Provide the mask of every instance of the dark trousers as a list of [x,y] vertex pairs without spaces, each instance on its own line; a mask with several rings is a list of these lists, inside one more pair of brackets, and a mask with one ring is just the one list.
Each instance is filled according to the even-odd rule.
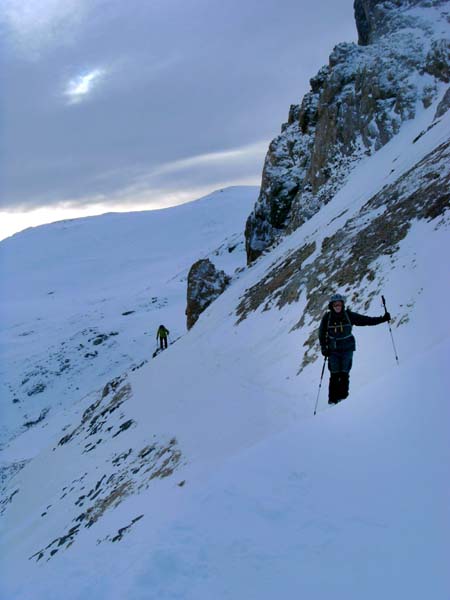
[[162,351],[165,347],[166,349],[168,345],[167,339],[167,336],[161,336],[160,339],[160,348]]
[[328,359],[328,367],[330,371],[329,392],[328,404],[335,404],[347,397],[349,392],[349,374],[352,364],[353,351],[343,351],[341,352],[332,352]]

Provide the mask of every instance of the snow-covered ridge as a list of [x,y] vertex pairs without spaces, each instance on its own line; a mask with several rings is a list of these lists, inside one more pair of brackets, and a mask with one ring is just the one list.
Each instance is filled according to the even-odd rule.
[[237,268],[245,265],[243,234],[244,222],[257,193],[257,188],[236,187],[217,192],[203,199],[171,209],[137,213],[115,214],[55,223],[24,231],[0,243],[0,274],[4,291],[0,301],[0,394],[2,398],[2,419],[0,427],[0,441],[3,445],[11,434],[45,424],[56,406],[69,406],[113,378],[149,359],[155,347],[156,329],[162,321],[168,326],[173,340],[185,332],[186,279],[191,264],[198,259],[210,256],[214,263],[231,275]]

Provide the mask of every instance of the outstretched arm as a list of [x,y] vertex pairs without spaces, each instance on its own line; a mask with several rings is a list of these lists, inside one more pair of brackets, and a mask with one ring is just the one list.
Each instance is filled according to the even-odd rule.
[[390,314],[386,312],[385,315],[378,317],[372,317],[360,314],[347,310],[347,313],[352,324],[358,326],[371,326],[379,324],[390,320]]

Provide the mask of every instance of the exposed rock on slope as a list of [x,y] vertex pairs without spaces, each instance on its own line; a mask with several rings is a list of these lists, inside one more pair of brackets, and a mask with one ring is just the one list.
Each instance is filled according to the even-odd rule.
[[195,323],[203,311],[223,292],[230,282],[230,277],[226,275],[224,271],[217,270],[212,262],[208,259],[201,259],[192,265],[188,277],[187,300],[186,317],[187,315],[187,328],[190,329]]
[[[62,554],[78,541],[78,536],[101,520],[130,496],[140,494],[161,480],[173,475],[183,464],[183,457],[176,439],[172,437],[160,439],[148,433],[146,441],[135,437],[137,423],[125,416],[126,407],[133,394],[127,375],[123,375],[109,382],[102,391],[93,393],[94,400],[85,410],[76,426],[63,436],[51,451],[49,460],[65,466],[57,472],[38,490],[34,489],[34,480],[15,476],[8,491],[0,489],[0,513],[12,510],[29,495],[36,498],[33,508],[26,516],[34,520],[34,529],[40,533],[40,544],[28,558],[34,561],[50,561],[57,553]],[[105,537],[97,540],[97,544],[117,542],[146,514],[131,514],[128,521],[118,521],[122,526]],[[14,465],[16,475],[27,466],[27,461]]]
[[246,224],[246,246],[248,262],[253,261],[284,232],[292,231],[312,216],[321,206],[329,201],[345,182],[351,169],[360,158],[376,151],[387,143],[399,130],[404,121],[414,118],[418,103],[428,107],[435,98],[440,82],[449,82],[450,46],[443,31],[449,11],[448,4],[438,0],[385,1],[381,0],[355,0],[355,13],[360,45],[342,42],[333,51],[328,62],[311,81],[311,90],[299,105],[291,106],[287,123],[283,125],[281,134],[271,142],[265,162],[259,198]]
[[[433,221],[435,229],[442,225],[450,207],[450,141],[442,144],[392,184],[383,188],[366,203],[356,215],[348,219],[345,224],[329,237],[325,237],[314,259],[303,266],[304,261],[316,251],[314,243],[306,238],[304,247],[293,251],[281,262],[273,266],[264,279],[248,289],[237,308],[238,322],[246,318],[248,314],[263,305],[265,311],[275,305],[281,308],[287,304],[298,301],[302,291],[306,296],[306,305],[301,318],[294,328],[301,327],[310,322],[319,322],[323,309],[323,298],[328,296],[336,288],[351,293],[349,300],[356,309],[367,310],[374,296],[382,294],[382,289],[374,289],[369,293],[358,293],[358,289],[364,290],[364,282],[376,281],[380,287],[383,280],[382,273],[377,272],[377,259],[389,255],[394,263],[399,244],[406,236],[413,222],[422,220]],[[315,327],[306,341],[301,369],[316,359],[319,351]]]

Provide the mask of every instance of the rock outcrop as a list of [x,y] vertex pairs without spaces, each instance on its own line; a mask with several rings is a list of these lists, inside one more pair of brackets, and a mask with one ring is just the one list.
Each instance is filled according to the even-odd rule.
[[[396,252],[412,227],[419,222],[432,223],[435,231],[447,224],[450,207],[450,141],[446,140],[390,185],[386,185],[330,235],[324,238],[318,253],[314,240],[306,238],[303,246],[289,251],[282,259],[274,263],[263,279],[245,291],[236,310],[238,324],[254,312],[261,309],[265,311],[275,307],[281,309],[288,304],[297,303],[303,294],[305,305],[301,318],[293,329],[306,327],[308,323],[319,323],[324,310],[324,300],[336,290],[352,291],[349,301],[355,310],[363,312],[367,310],[373,299],[383,293],[382,263],[377,260],[381,257],[390,257],[391,265],[397,262]],[[300,370],[316,360],[319,355],[317,328],[313,328],[304,345],[304,353]],[[397,317],[399,322],[405,322],[409,315],[407,311]],[[376,282],[368,292],[366,287],[368,282]]]
[[198,319],[201,313],[223,292],[230,282],[230,277],[223,271],[217,270],[213,263],[208,259],[201,259],[192,265],[188,277],[187,300],[186,317],[187,315],[187,328],[190,329]]
[[[310,81],[311,91],[306,94],[301,104],[291,106],[287,123],[282,126],[281,134],[271,142],[265,161],[259,198],[246,224],[246,248],[248,262],[252,262],[282,234],[293,231],[318,211],[321,206],[329,201],[345,182],[353,166],[363,157],[377,151],[398,132],[403,122],[415,117],[417,106],[428,107],[436,97],[440,84],[449,81],[450,45],[443,32],[449,15],[448,3],[437,0],[355,0],[355,15],[360,44],[342,43],[335,47],[326,66]],[[442,28],[436,27],[436,20],[442,20]]]
[[354,10],[356,25],[358,33],[358,43],[363,46],[368,45],[373,43],[382,36],[387,34],[400,27],[404,27],[408,22],[415,27],[414,15],[406,15],[401,11],[407,9],[420,5],[428,7],[442,5],[447,1],[445,0],[436,0],[432,1],[424,0],[354,0]]

